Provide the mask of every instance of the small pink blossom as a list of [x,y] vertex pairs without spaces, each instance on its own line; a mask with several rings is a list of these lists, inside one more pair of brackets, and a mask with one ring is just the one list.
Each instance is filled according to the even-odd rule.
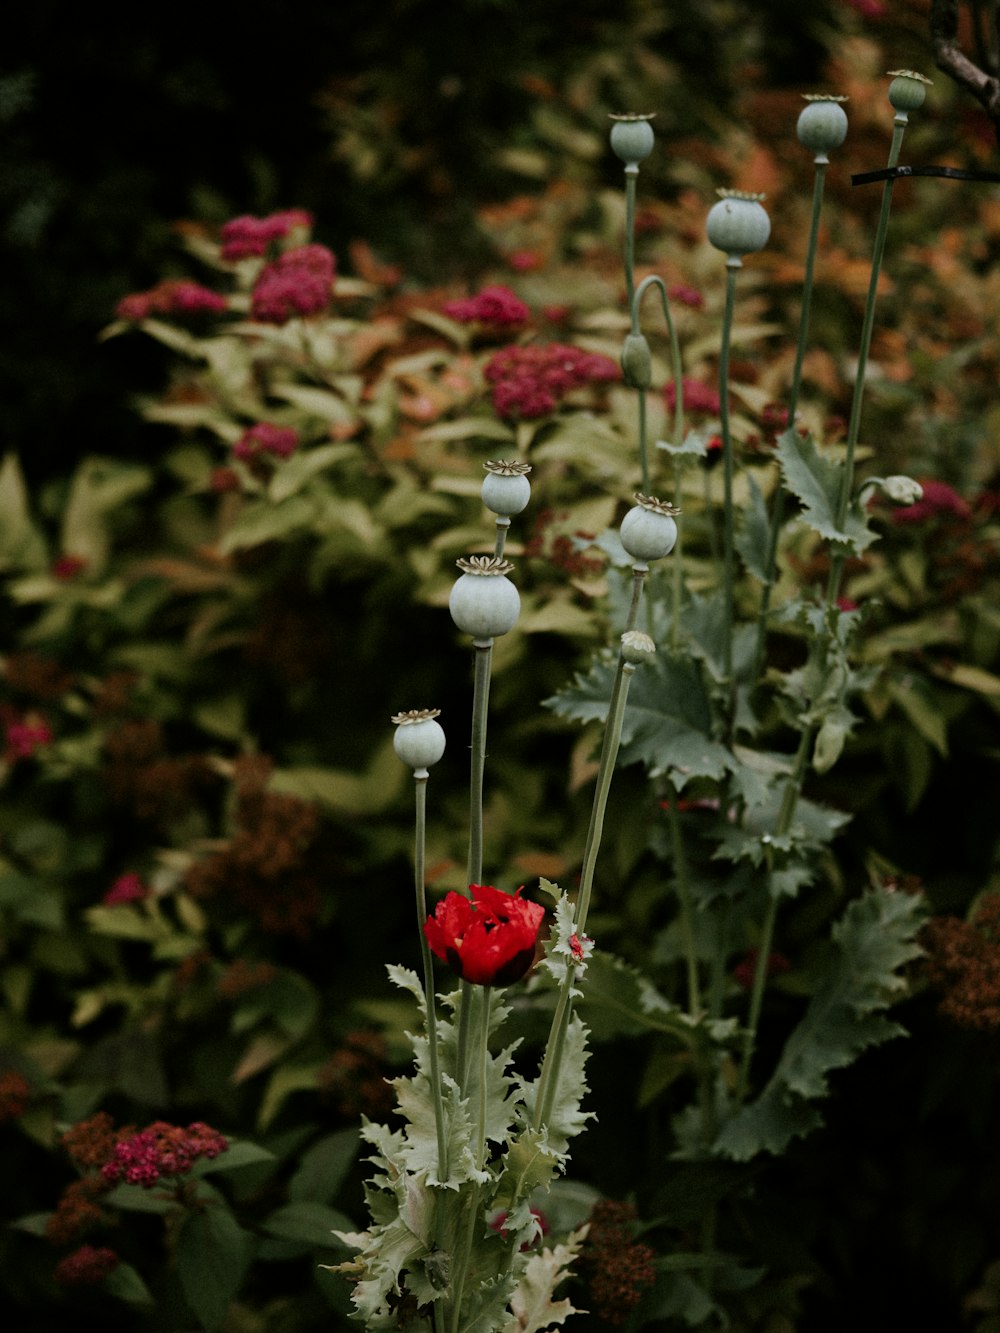
[[202,1122],[194,1122],[185,1129],[158,1120],[138,1132],[116,1143],[111,1158],[100,1168],[103,1178],[112,1183],[122,1182],[150,1188],[164,1176],[176,1177],[187,1173],[199,1158],[213,1159],[227,1150],[229,1145],[225,1137]]
[[13,719],[5,723],[4,730],[5,745],[4,758],[9,763],[32,757],[40,747],[50,744],[53,738],[52,732],[46,721],[33,717],[21,719]]
[[104,905],[113,906],[144,900],[150,896],[150,889],[136,872],[130,872],[119,876],[105,893],[101,900]]
[[143,320],[155,315],[162,316],[195,316],[223,313],[228,307],[224,297],[208,288],[187,280],[168,280],[145,292],[133,293],[121,299],[116,308],[118,318],[132,322]]
[[233,456],[245,462],[250,462],[266,454],[279,458],[286,458],[292,454],[298,446],[299,438],[297,432],[292,427],[281,427],[269,422],[261,422],[249,428],[233,446]]
[[305,210],[292,209],[275,213],[262,218],[250,215],[239,216],[224,224],[219,233],[222,241],[221,258],[226,261],[235,261],[245,258],[263,256],[272,242],[283,239],[295,228],[309,229],[313,224],[313,216]]
[[58,557],[51,565],[51,573],[58,581],[67,582],[72,580],[87,567],[88,562],[86,558],[69,554],[65,554]]
[[704,298],[701,292],[692,286],[684,284],[678,284],[671,287],[668,293],[670,300],[694,309],[701,309],[704,305]]
[[100,1284],[121,1262],[119,1255],[113,1249],[85,1244],[59,1261],[54,1272],[54,1280],[61,1286],[94,1286]]
[[567,393],[588,384],[612,382],[620,379],[620,367],[609,358],[562,344],[533,344],[528,346],[513,346],[502,349],[493,355],[484,368],[484,377],[493,385],[492,400],[497,413],[506,418],[535,419],[551,413]]
[[865,18],[877,19],[886,16],[886,6],[883,0],[845,0],[846,4]]
[[[685,410],[693,414],[718,415],[720,408],[720,400],[718,391],[699,381],[684,377],[682,383],[683,403]],[[674,381],[670,380],[665,387],[664,396],[668,409],[672,411],[675,407],[676,395]]]
[[335,273],[335,259],[331,251],[323,246],[313,244],[288,250],[261,270],[251,292],[251,311],[253,319],[263,323],[283,324],[295,317],[316,314],[326,310],[330,302]]
[[892,511],[893,522],[897,524],[917,524],[936,518],[949,516],[964,520],[969,518],[971,512],[968,503],[947,483],[932,479],[920,481],[923,491],[922,498],[910,505],[898,507]]
[[841,596],[836,599],[836,606],[841,612],[848,613],[858,609],[858,603],[850,598],[845,596]]
[[447,303],[442,308],[446,315],[460,323],[478,323],[501,327],[521,327],[531,318],[530,308],[505,286],[498,285],[485,288],[476,296]]
[[544,266],[544,258],[537,250],[518,250],[506,256],[508,265],[516,272],[529,272],[536,271]]

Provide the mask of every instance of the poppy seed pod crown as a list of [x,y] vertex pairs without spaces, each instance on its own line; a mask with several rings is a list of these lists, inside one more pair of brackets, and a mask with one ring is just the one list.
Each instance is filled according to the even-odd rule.
[[761,203],[765,195],[719,189],[719,200],[708,213],[707,234],[711,244],[732,258],[761,250],[770,236],[770,218]]
[[509,517],[522,512],[529,502],[531,489],[527,474],[531,471],[531,465],[518,461],[487,461],[484,465],[487,474],[483,481],[481,493],[484,504],[493,513],[502,517]]
[[908,70],[888,71],[892,81],[889,88],[888,95],[891,104],[897,111],[904,113],[921,108],[925,100],[927,87],[931,86],[931,80],[919,73]]
[[643,563],[665,557],[673,548],[677,538],[676,517],[680,511],[655,497],[636,494],[636,504],[626,515],[620,527],[620,538],[627,553],[634,559]]
[[477,641],[489,640],[508,632],[516,623],[520,609],[520,599],[516,588],[506,576],[513,568],[510,562],[498,557],[473,556],[456,562],[462,573],[451,589],[449,606],[454,623]]
[[801,144],[816,154],[816,163],[828,162],[827,153],[841,146],[846,136],[848,120],[842,104],[847,98],[838,96],[816,95],[805,95],[807,105],[800,114],[797,124],[797,134]]
[[628,167],[634,167],[648,156],[654,146],[655,138],[650,121],[653,115],[645,114],[611,115],[613,123],[610,138],[612,150]]
[[427,769],[439,761],[445,750],[445,733],[436,719],[441,711],[436,709],[410,710],[394,715],[391,720],[396,726],[393,741],[395,754],[418,775],[426,775]]

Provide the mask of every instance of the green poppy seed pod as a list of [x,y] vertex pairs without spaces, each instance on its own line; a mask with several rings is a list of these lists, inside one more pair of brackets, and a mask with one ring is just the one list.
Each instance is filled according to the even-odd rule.
[[628,167],[636,167],[638,163],[648,157],[654,145],[655,137],[650,121],[653,115],[640,114],[611,116],[613,123],[610,138],[612,150]]
[[905,70],[889,71],[892,82],[889,88],[888,95],[891,105],[898,111],[904,113],[921,108],[925,100],[927,87],[931,86],[931,81],[921,74],[914,71]]
[[644,632],[635,630],[625,631],[621,637],[621,651],[623,659],[631,665],[637,665],[650,660],[655,653],[656,649],[653,639]]
[[451,589],[449,606],[453,620],[459,629],[472,635],[475,641],[489,640],[508,632],[516,623],[520,609],[520,599],[516,588],[506,576],[514,568],[509,562],[499,557],[472,557],[456,561],[462,573]]
[[530,499],[530,483],[526,474],[532,470],[529,464],[516,461],[503,460],[497,462],[489,461],[484,464],[487,474],[482,485],[482,499],[487,508],[496,515],[508,518],[523,511]]
[[841,146],[846,136],[849,121],[842,105],[846,98],[838,96],[806,95],[807,106],[802,111],[797,123],[797,132],[800,144],[816,154],[815,161],[819,163],[827,163],[829,152]]
[[707,236],[712,245],[732,258],[761,250],[770,236],[770,219],[761,202],[765,195],[719,189],[719,201],[710,210],[707,221]]
[[636,504],[626,515],[620,527],[620,538],[627,553],[634,559],[643,563],[664,557],[673,549],[677,536],[676,517],[680,511],[654,497],[636,494]]
[[624,340],[621,361],[625,384],[630,387],[644,390],[650,387],[652,380],[651,355],[648,342],[642,333],[629,333]]
[[391,720],[396,726],[393,741],[394,749],[398,757],[413,770],[417,776],[425,776],[429,767],[438,762],[444,753],[446,742],[444,731],[436,719],[441,711],[436,709],[411,710],[394,715]]

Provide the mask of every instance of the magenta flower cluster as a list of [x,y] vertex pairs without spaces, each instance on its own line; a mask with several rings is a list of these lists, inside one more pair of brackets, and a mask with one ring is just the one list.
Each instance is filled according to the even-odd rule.
[[324,246],[313,244],[290,249],[263,267],[253,287],[251,295],[251,313],[254,320],[264,323],[283,324],[295,317],[320,313],[329,306],[335,273],[335,260],[331,251]]
[[299,438],[297,433],[292,427],[281,427],[264,421],[248,428],[233,447],[233,455],[246,463],[268,454],[280,458],[285,458],[291,455],[298,446]]
[[442,307],[444,314],[460,323],[477,323],[506,328],[518,328],[527,323],[531,316],[530,308],[508,288],[501,285],[489,286],[473,297],[449,302]]
[[533,345],[510,346],[495,353],[484,368],[484,375],[491,384],[493,405],[500,416],[507,418],[533,419],[548,415],[571,390],[590,384],[611,382],[620,379],[620,368],[610,358],[561,344]]
[[315,221],[309,212],[299,209],[291,209],[272,214],[262,218],[250,215],[241,215],[224,224],[219,235],[222,241],[221,256],[223,260],[234,261],[246,258],[263,256],[271,243],[284,239],[295,228],[310,229]]
[[[716,416],[720,413],[720,396],[717,390],[697,380],[686,377],[682,379],[683,406],[688,413]],[[664,388],[664,396],[667,407],[670,411],[674,410],[676,398],[675,382],[671,379]]]
[[99,1284],[117,1268],[121,1261],[116,1251],[107,1247],[96,1247],[89,1244],[84,1244],[61,1260],[55,1268],[54,1279],[59,1285],[71,1287],[76,1286],[94,1286]]
[[4,724],[4,759],[11,762],[32,757],[40,747],[50,744],[53,738],[51,729],[44,721],[33,718],[18,719],[13,718]]
[[136,872],[129,872],[119,876],[104,894],[101,901],[104,905],[115,906],[143,900],[150,896],[150,889]]
[[226,299],[214,291],[189,280],[168,280],[147,291],[127,295],[116,305],[116,314],[119,319],[130,321],[139,321],[155,315],[164,316],[196,316],[221,313],[227,309]]
[[136,1184],[149,1189],[165,1176],[174,1177],[187,1173],[199,1158],[213,1159],[227,1150],[229,1144],[225,1137],[202,1122],[194,1122],[185,1129],[158,1120],[146,1128],[116,1143],[111,1158],[101,1167],[101,1174],[108,1182]]

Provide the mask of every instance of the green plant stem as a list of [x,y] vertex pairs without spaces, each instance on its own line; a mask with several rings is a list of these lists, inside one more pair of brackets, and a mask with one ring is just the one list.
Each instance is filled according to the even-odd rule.
[[[894,182],[891,178],[884,183],[880,213],[878,220],[861,336],[846,444],[845,458],[840,480],[836,517],[837,528],[842,531],[845,525],[854,482],[856,448],[858,443],[868,361],[874,325],[878,286],[886,243]],[[842,549],[834,554],[827,586],[827,603],[832,606],[840,593],[846,554]],[[889,168],[897,166],[907,122],[905,113],[895,117],[893,137],[887,163]]]
[[634,295],[635,212],[638,165],[630,164],[625,166],[625,204],[626,212],[624,242],[624,267],[626,286],[627,308],[632,309]]
[[[778,898],[773,889],[774,853],[770,845],[766,852],[768,877],[768,903],[763,924],[752,985],[748,1017],[744,1035],[740,1068],[736,1090],[737,1104],[741,1104],[746,1097],[767,976],[767,969],[773,940],[778,908]],[[776,827],[776,837],[783,837],[791,827],[804,779],[815,731],[814,726],[807,726],[802,732],[791,775],[785,787]]]
[[[478,1110],[475,1149],[475,1160],[480,1174],[486,1170],[486,1099],[489,1034],[492,987],[481,987],[479,1036],[478,1087]],[[467,1224],[464,1229],[453,1286],[451,1321],[451,1333],[461,1333],[461,1313],[470,1257],[480,1212],[481,1185],[477,1179],[470,1191],[467,1208]]]
[[687,861],[685,853],[679,813],[676,807],[678,793],[674,784],[670,781],[667,786],[668,802],[668,819],[670,828],[677,894],[680,905],[680,920],[685,953],[689,1012],[692,1018],[697,1019],[702,1013],[697,951],[694,929],[693,906]]
[[[803,367],[810,323],[816,252],[828,161],[816,160],[810,228],[807,246],[802,301],[788,411],[787,430],[795,430]],[[751,680],[756,681],[761,672],[766,642],[767,621],[777,562],[777,549],[784,517],[785,493],[779,477],[771,515],[765,568],[766,572],[758,618],[757,636]]]
[[[676,326],[671,316],[666,285],[658,275],[650,275],[644,279],[634,291],[628,283],[629,295],[630,329],[634,335],[640,332],[640,310],[642,302],[648,291],[654,288],[659,292],[663,314],[669,336],[671,353],[671,369],[675,392],[673,433],[674,443],[681,444],[683,437],[683,380],[681,351]],[[650,482],[646,420],[646,390],[639,389],[639,439],[644,493],[650,494]]]
[[438,1159],[438,1179],[442,1182],[447,1179],[450,1171],[447,1139],[445,1133],[437,1030],[433,959],[423,927],[427,914],[425,879],[425,847],[427,770],[415,772],[416,833],[415,840],[415,891],[418,929],[423,965],[430,1082],[434,1106]]
[[[594,872],[602,838],[608,796],[620,745],[622,725],[631,677],[637,668],[620,657],[603,738],[594,799],[585,847],[575,921],[576,933],[580,935],[584,933],[592,892]],[[567,967],[566,978],[562,983],[543,1058],[535,1105],[534,1128],[539,1129],[549,1120],[561,1069],[562,1056],[572,1008],[573,970]]]
[[[483,851],[483,795],[488,709],[493,640],[474,640],[475,653],[470,775],[469,843],[467,870],[467,881],[470,886],[481,883]],[[474,1006],[474,987],[463,980],[458,1023],[456,1079],[461,1089],[466,1089],[470,1023]]]
[[732,671],[732,641],[734,622],[735,546],[733,494],[734,465],[729,416],[729,371],[732,324],[734,314],[736,273],[742,265],[738,257],[732,256],[727,261],[726,290],[720,353],[719,384],[721,433],[723,446],[724,490],[723,600],[724,604],[724,673],[731,692],[733,688]]
[[511,521],[509,517],[497,516],[496,521],[495,556],[499,558],[503,557],[506,539],[510,526]]
[[638,427],[642,493],[648,495],[651,491],[648,442],[647,411],[647,401],[646,390],[638,389]]

